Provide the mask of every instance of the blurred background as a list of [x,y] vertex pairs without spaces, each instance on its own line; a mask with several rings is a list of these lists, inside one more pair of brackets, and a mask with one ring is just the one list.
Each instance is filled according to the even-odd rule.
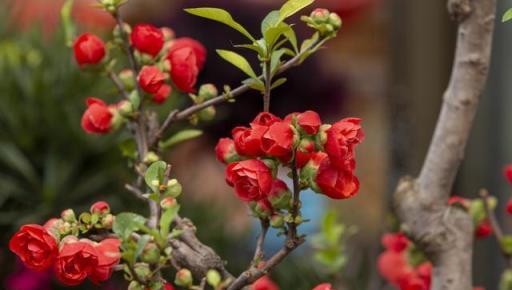
[[[323,213],[333,209],[340,223],[359,229],[345,244],[348,262],[341,273],[327,273],[313,260],[311,244],[307,244],[273,272],[271,277],[284,289],[310,289],[320,281],[336,279],[348,289],[385,289],[374,265],[380,249],[380,235],[390,229],[391,194],[399,177],[405,174],[417,174],[424,158],[449,76],[454,48],[455,25],[448,18],[445,1],[369,0],[317,0],[315,6],[328,8],[339,13],[345,22],[338,37],[304,64],[288,73],[288,82],[273,94],[271,111],[280,116],[296,111],[311,109],[321,113],[324,122],[332,122],[348,116],[363,117],[366,139],[358,150],[358,175],[361,181],[360,194],[350,200],[334,202],[310,193],[304,195],[305,217],[312,220],[301,229],[308,234],[317,233]],[[79,70],[66,43],[59,23],[62,0],[0,0],[0,288],[11,290],[39,290],[60,289],[49,273],[35,274],[21,267],[7,248],[9,238],[23,223],[41,223],[71,206],[78,212],[87,208],[95,200],[104,199],[111,203],[114,211],[128,210],[145,212],[122,186],[132,177],[117,145],[128,137],[114,134],[101,137],[85,135],[79,124],[86,96],[116,97],[108,80]],[[199,139],[179,145],[166,157],[185,189],[183,197],[184,213],[197,224],[199,237],[229,262],[228,270],[239,273],[249,261],[258,229],[245,207],[224,183],[224,166],[215,160],[213,149],[219,137],[228,136],[231,127],[249,122],[261,109],[261,101],[256,93],[249,93],[234,104],[220,106],[215,121],[202,126],[206,133]],[[512,92],[512,59],[507,55],[512,48],[512,25],[497,23],[490,79],[480,107],[463,166],[458,176],[454,193],[474,198],[480,188],[485,187],[502,200],[501,208],[512,193],[501,174],[503,165],[512,162],[512,133],[507,125],[511,124]],[[129,23],[145,22],[172,27],[178,36],[190,36],[199,40],[209,49],[208,60],[198,83],[212,82],[221,88],[225,83],[234,86],[240,82],[241,74],[214,54],[215,48],[229,48],[241,40],[239,35],[220,25],[185,14],[183,7],[215,6],[227,9],[251,31],[257,31],[261,20],[268,12],[281,6],[282,0],[130,0],[123,10]],[[487,239],[476,243],[476,254],[474,262],[475,284],[494,290],[504,265],[495,240]],[[81,31],[90,30],[106,35],[114,25],[109,15],[90,6],[93,0],[77,0],[72,13]],[[298,36],[303,39],[311,33],[296,17]],[[269,252],[280,245],[280,239],[272,232],[267,246]],[[512,5],[512,0],[499,1],[498,16]],[[101,289],[123,289],[118,278]],[[512,230],[512,219],[500,216],[507,229]],[[173,99],[164,110],[180,103]],[[99,288],[92,285],[83,285],[84,289]]]

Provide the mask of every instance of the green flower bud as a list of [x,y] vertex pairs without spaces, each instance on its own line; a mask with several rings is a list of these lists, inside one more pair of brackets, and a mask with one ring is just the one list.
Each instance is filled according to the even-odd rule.
[[342,24],[342,20],[339,16],[338,14],[334,13],[330,13],[329,16],[329,24],[331,24],[334,28],[335,30],[339,30],[340,27],[341,29]]
[[217,97],[218,93],[218,91],[216,87],[212,84],[202,84],[199,90],[198,96],[202,99],[200,100],[204,101]]
[[177,197],[181,194],[182,190],[182,185],[175,179],[170,179],[167,184],[167,188],[165,192],[164,193],[165,196],[176,198]]
[[222,281],[221,275],[220,275],[218,271],[212,269],[208,271],[206,276],[208,284],[215,288],[219,286]]
[[125,89],[125,90],[130,91],[134,90],[136,85],[133,71],[129,69],[125,69],[121,71],[118,76],[120,81],[121,81]]
[[198,114],[199,119],[203,121],[209,121],[213,120],[216,114],[216,110],[214,106],[210,106],[200,111]]
[[112,229],[112,226],[115,218],[114,217],[112,214],[108,214],[104,216],[101,222],[102,227],[105,229]]
[[190,271],[190,270],[184,268],[184,269],[179,270],[176,274],[174,283],[178,286],[183,287],[190,287],[193,283],[193,279],[192,274]]
[[160,160],[160,158],[155,152],[151,151],[149,151],[144,158],[144,163],[149,164],[151,164]]
[[139,278],[140,279],[144,281],[150,280],[152,272],[148,264],[144,263],[139,263],[135,265],[134,270],[136,274]]
[[278,214],[273,214],[270,220],[270,225],[274,228],[282,228],[284,225],[284,217]]
[[311,12],[310,18],[316,23],[319,24],[326,22],[329,18],[329,10],[322,8],[318,8]]
[[76,222],[76,216],[73,210],[71,209],[67,209],[63,211],[62,210],[61,216],[62,220],[66,222],[72,223]]
[[151,264],[157,264],[160,260],[160,251],[157,245],[153,243],[148,243],[144,248],[141,256],[141,260],[146,263]]

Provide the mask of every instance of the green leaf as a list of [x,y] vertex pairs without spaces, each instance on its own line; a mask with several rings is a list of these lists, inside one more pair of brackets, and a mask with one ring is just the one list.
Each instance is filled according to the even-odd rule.
[[137,244],[135,252],[133,257],[132,258],[132,264],[134,264],[135,263],[137,258],[141,255],[147,243],[150,241],[151,237],[150,235],[142,235],[138,241],[137,240]]
[[502,22],[506,22],[512,19],[512,8],[510,8],[503,14],[502,18]]
[[206,8],[189,8],[184,10],[193,15],[216,21],[224,24],[238,31],[254,42],[255,38],[240,24],[233,19],[229,12],[222,9],[205,7]]
[[61,16],[62,23],[64,30],[65,37],[66,43],[67,46],[71,47],[73,43],[76,31],[76,28],[73,22],[72,16],[71,14],[74,1],[75,0],[66,0],[66,1],[63,5],[60,12]]
[[511,253],[512,255],[512,236],[510,235],[506,235],[502,237],[501,244],[504,251],[505,252],[510,255]]
[[128,98],[133,107],[134,110],[137,110],[139,108],[141,99],[137,91],[135,90],[129,94]]
[[280,22],[293,15],[304,8],[308,6],[314,2],[314,0],[289,0],[281,7],[280,12],[279,22]]
[[271,73],[274,74],[276,70],[279,66],[280,65],[282,56],[285,54],[285,50],[284,49],[281,49],[274,51],[271,56]]
[[170,231],[170,226],[172,222],[176,217],[181,206],[177,205],[165,210],[161,217],[160,222],[160,234],[162,238],[166,239]]
[[280,78],[273,82],[272,86],[271,84],[271,89],[274,89],[280,86],[286,82],[287,80],[287,78]]
[[[167,164],[163,161],[158,161],[153,163],[152,163],[146,171],[145,174],[145,181],[148,186],[156,193],[159,192],[159,186],[162,182],[164,178],[165,171],[167,167]],[[153,183],[156,179],[158,182],[158,184]]]
[[317,40],[318,42],[319,37],[319,33],[317,31],[311,38],[304,40],[301,46],[300,51],[303,52],[307,49],[309,49]]
[[298,45],[297,38],[295,32],[291,26],[288,26],[291,28],[284,31],[283,34],[288,40],[292,46],[296,54],[297,52],[298,54]]
[[264,38],[268,48],[272,48],[279,38],[283,35],[286,30],[290,30],[291,28],[287,25],[283,23],[280,24],[280,25],[276,27],[272,27],[267,30],[264,35]]
[[126,213],[121,213],[117,215],[114,221],[113,226],[113,232],[115,233],[124,240],[128,239],[132,233],[144,227],[146,220],[145,218],[135,213],[125,212]]
[[196,138],[202,135],[203,131],[196,129],[187,129],[180,131],[175,134],[166,140],[159,143],[159,147],[162,148],[168,148],[176,145],[177,144]]
[[222,50],[218,49],[217,52],[222,58],[237,67],[249,76],[255,79],[258,78],[255,73],[254,71],[246,59],[242,56],[234,52],[226,50]]
[[247,85],[251,88],[262,92],[265,90],[265,86],[262,80],[258,79],[247,79],[241,82],[246,85]]
[[280,14],[279,10],[273,10],[265,17],[261,24],[261,31],[262,35],[266,35],[265,34],[270,28],[275,27],[279,24],[279,20]]

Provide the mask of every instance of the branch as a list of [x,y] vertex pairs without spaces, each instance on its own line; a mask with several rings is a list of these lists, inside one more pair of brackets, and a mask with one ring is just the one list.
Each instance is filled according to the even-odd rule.
[[261,232],[258,237],[257,241],[256,248],[253,259],[253,266],[256,267],[258,263],[264,256],[264,244],[267,232],[268,232],[269,226],[269,221],[266,219],[260,219],[261,227]]
[[471,218],[467,212],[450,210],[447,204],[447,200],[452,188],[454,180],[463,157],[465,148],[477,109],[479,100],[485,85],[489,66],[496,4],[495,0],[448,0],[448,9],[453,19],[459,20],[459,24],[454,63],[448,87],[444,94],[444,100],[430,146],[418,179],[407,177],[400,181],[395,194],[395,200],[398,215],[403,224],[403,229],[433,263],[432,290],[464,290],[471,289],[473,232],[473,224]]

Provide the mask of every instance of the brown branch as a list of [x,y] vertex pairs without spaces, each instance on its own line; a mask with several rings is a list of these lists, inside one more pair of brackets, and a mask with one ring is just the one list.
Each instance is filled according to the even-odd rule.
[[269,223],[268,219],[260,219],[261,229],[261,231],[258,237],[257,241],[256,248],[253,258],[253,266],[256,267],[258,263],[264,256],[264,246],[266,235],[268,231],[269,227]]
[[447,204],[447,200],[452,188],[454,180],[462,159],[480,97],[485,86],[489,66],[496,4],[495,0],[448,0],[448,8],[453,19],[459,20],[455,57],[449,84],[444,96],[444,100],[430,146],[418,179],[409,177],[403,178],[398,185],[395,195],[396,208],[404,230],[415,243],[422,249],[433,264],[432,290],[471,290],[473,231],[472,219],[467,212],[450,210]]
[[112,71],[111,71],[109,72],[108,73],[109,77],[117,88],[120,93],[121,93],[126,100],[127,98],[128,100],[129,96],[123,84],[116,74]]

